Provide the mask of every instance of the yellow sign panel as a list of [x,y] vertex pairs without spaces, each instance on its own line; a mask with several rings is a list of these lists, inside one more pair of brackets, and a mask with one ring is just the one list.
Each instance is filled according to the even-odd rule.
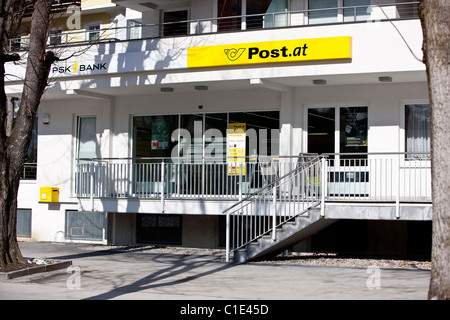
[[341,37],[334,37],[277,41],[262,42],[214,46],[194,47],[188,48],[188,61],[187,63],[189,68],[258,64],[271,63],[333,60],[352,59],[352,39],[349,35]]
[[227,137],[228,153],[228,174],[233,176],[235,175],[239,175],[240,171],[240,168],[242,168],[242,175],[245,175],[245,164],[246,142],[246,123],[230,123]]

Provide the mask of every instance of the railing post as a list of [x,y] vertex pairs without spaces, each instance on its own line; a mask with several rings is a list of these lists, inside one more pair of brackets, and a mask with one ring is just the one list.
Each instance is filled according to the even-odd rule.
[[161,212],[164,213],[165,211],[165,197],[164,193],[165,185],[164,181],[165,177],[165,166],[164,159],[162,159],[161,164],[161,185],[160,183],[161,191]]
[[401,155],[398,155],[396,161],[395,160],[396,165],[396,169],[397,171],[395,177],[396,175],[396,184],[397,188],[396,201],[396,218],[399,219],[400,217],[400,175],[400,159]]
[[276,239],[276,198],[277,186],[276,182],[272,189],[273,197],[273,206],[272,223],[273,230],[272,233],[272,240],[275,241]]
[[90,166],[90,195],[91,207],[91,211],[94,211],[94,163],[95,162],[91,161]]
[[321,162],[321,181],[320,185],[321,189],[321,216],[324,217],[325,215],[325,195],[327,191],[327,165],[326,158],[324,157],[322,157]]
[[230,215],[228,212],[226,215],[226,262],[229,262],[230,258],[230,221]]
[[240,202],[242,199],[242,184],[243,180],[242,169],[243,169],[242,162],[240,162],[238,163],[239,171],[239,188],[238,192],[239,200]]

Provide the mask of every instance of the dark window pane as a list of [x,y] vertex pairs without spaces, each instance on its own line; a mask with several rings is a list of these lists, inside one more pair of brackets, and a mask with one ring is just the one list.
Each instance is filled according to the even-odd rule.
[[[226,18],[227,17],[242,16],[242,5],[241,0],[218,0],[218,11],[217,15],[219,19],[218,21],[218,31],[230,31],[241,30],[241,17],[233,18]],[[225,18],[221,19],[220,18]]]
[[308,153],[316,153],[320,154],[325,153],[335,153],[335,108],[309,108],[308,111]]
[[[340,153],[368,153],[368,107],[342,107],[340,110]],[[366,158],[366,155],[362,156],[349,155],[348,158]],[[342,158],[346,158],[343,155]]]
[[188,10],[182,10],[180,11],[173,11],[164,13],[164,36],[168,36],[187,35],[188,33],[188,22],[183,22],[188,20]]

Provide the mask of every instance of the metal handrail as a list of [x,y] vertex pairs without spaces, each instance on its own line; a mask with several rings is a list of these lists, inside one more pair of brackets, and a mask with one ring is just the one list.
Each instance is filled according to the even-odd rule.
[[[218,26],[221,21],[237,19],[242,19],[244,22],[253,18],[262,18],[272,16],[272,20],[273,26],[265,26],[264,29],[271,29],[281,27],[299,27],[303,25],[307,26],[311,24],[308,20],[299,25],[294,23],[288,19],[286,25],[279,26],[275,26],[275,17],[281,15],[290,17],[297,14],[305,14],[309,16],[310,14],[333,11],[342,11],[353,12],[353,21],[326,22],[321,24],[349,23],[356,22],[358,9],[378,7],[380,8],[393,6],[397,7],[420,5],[419,1],[414,2],[392,3],[387,4],[355,6],[314,9],[287,11],[246,15],[229,16],[225,17],[216,17],[169,22],[145,24],[134,26],[119,27],[99,29],[94,31],[90,30],[86,30],[67,32],[61,33],[61,37],[65,37],[65,43],[49,44],[49,47],[96,44],[107,41],[124,41],[150,39],[165,37],[171,37],[175,35],[166,36],[160,33],[166,26],[182,24],[192,24],[197,23],[193,33],[190,32],[188,27],[187,33],[179,36],[183,36],[212,33],[217,33],[233,31],[242,31],[247,29],[241,27],[236,30],[226,30],[222,31],[218,29],[207,32],[201,32],[196,29],[204,22],[211,22]],[[157,36],[141,36],[137,38],[130,38],[127,31],[138,28],[142,29],[147,28],[154,28],[159,31]],[[95,41],[90,40],[68,41],[69,37],[84,34],[88,35],[95,32],[101,34],[109,33],[109,38],[101,38]],[[20,37],[18,38],[9,39],[9,47],[10,51],[19,51],[23,48],[16,50],[13,44],[26,42],[30,37]],[[390,20],[418,18],[418,13],[415,8],[406,18],[388,18],[387,16],[376,20]],[[126,39],[120,39],[115,36],[118,32],[126,31]],[[252,28],[249,30],[256,30],[259,28]]]
[[235,159],[256,160],[261,157],[268,158],[273,160],[280,159],[297,159],[300,157],[309,157],[319,155],[316,153],[303,153],[294,156],[278,155],[261,155],[237,156],[209,157],[202,156],[182,157],[116,157],[94,158],[75,158],[76,161],[85,161],[103,162],[119,160],[135,161],[136,160],[178,160],[187,160],[191,158],[195,160],[216,160],[220,158],[225,159]]
[[222,212],[224,214],[225,214],[232,209],[241,204],[247,201],[266,190],[272,188],[278,184],[283,180],[295,173],[295,172],[300,171],[309,166],[314,162],[321,159],[323,157],[318,155],[309,161],[290,171],[277,179],[271,183],[265,186],[250,194],[241,200],[237,202]]
[[[324,157],[317,156],[309,161],[297,167],[251,195],[237,202],[222,213],[226,215],[226,260],[229,261],[230,252],[235,251],[260,238],[272,232],[272,240],[277,240],[277,228],[305,212],[311,208],[319,204],[322,198],[320,186],[314,182],[311,184],[311,177],[315,181],[321,177],[323,172]],[[233,219],[233,230],[231,230],[231,219]]]

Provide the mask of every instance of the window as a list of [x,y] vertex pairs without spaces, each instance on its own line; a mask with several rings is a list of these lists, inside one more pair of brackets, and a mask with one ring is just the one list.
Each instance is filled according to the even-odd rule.
[[[241,18],[236,16],[242,16],[242,0],[218,0],[218,11],[217,15],[218,19],[218,31],[230,31],[241,30]],[[226,18],[228,17],[234,17],[232,18]]]
[[78,117],[77,148],[77,158],[82,159],[89,159],[97,157],[97,149],[96,126],[96,116],[90,116],[86,117]]
[[[148,116],[137,116],[133,118],[134,142],[134,154],[135,158],[144,157],[171,157],[175,155],[192,160],[199,160],[205,157],[214,157],[218,160],[225,161],[226,151],[227,130],[232,123],[245,123],[247,136],[246,151],[246,156],[255,155],[277,155],[279,151],[279,111],[256,111],[250,112],[198,114]],[[176,131],[179,127],[180,129],[177,136]]]
[[333,23],[338,21],[337,19],[338,11],[337,9],[331,10],[322,10],[329,8],[338,8],[338,0],[308,0],[308,10],[318,10],[316,11],[309,12],[309,24]]
[[262,156],[279,155],[279,111],[268,111],[266,112],[248,112],[230,113],[229,118],[229,123],[245,123],[246,127],[246,156],[253,156],[258,155]]
[[38,134],[38,113],[37,113],[33,122],[32,137],[28,148],[28,152],[26,161],[24,165],[23,175],[22,178],[32,180],[36,179],[37,171],[37,152],[38,144],[37,146]]
[[428,104],[410,104],[405,106],[405,137],[406,135],[405,144],[405,149],[408,154],[406,158],[411,158],[420,159],[429,158],[431,150],[430,143],[431,139],[430,118],[430,109]]
[[343,2],[343,6],[346,7],[353,7],[351,8],[345,8],[344,11],[344,21],[346,22],[359,21],[367,21],[370,17],[370,12],[369,8],[371,4],[371,0],[344,0]]
[[[308,125],[308,153],[323,153],[368,153],[368,107],[364,106],[357,106],[355,107],[345,107],[309,108],[307,117]],[[359,158],[354,155],[350,158]],[[340,158],[346,158],[342,154]]]
[[[161,158],[166,158],[164,170],[166,180],[163,187],[169,192],[176,192],[182,195],[201,193],[208,194],[231,194],[237,180],[228,171],[229,158],[239,151],[239,160],[248,160],[257,156],[274,156],[279,154],[279,111],[256,111],[254,112],[219,113],[207,113],[155,116],[135,116],[133,120],[134,162],[141,165],[137,166],[135,172],[135,192],[144,194],[162,191],[160,166]],[[245,136],[239,137],[239,146],[229,144],[228,130],[235,124],[244,125]],[[179,167],[171,165],[171,161],[179,163]],[[253,171],[256,166],[248,167],[248,172]]]
[[94,25],[88,26],[88,41],[91,42],[96,42],[100,40],[100,30],[101,28],[99,24]]
[[[37,148],[38,126],[38,111],[34,119],[32,131],[32,137],[28,149],[27,156],[22,173],[21,179],[28,180],[35,180],[37,172]],[[14,122],[20,106],[20,99],[12,96],[10,106],[13,113]]]
[[[366,21],[369,16],[369,7],[372,1],[368,0],[308,0],[308,9],[313,11],[309,12],[309,24],[321,24],[341,22]],[[349,7],[343,9],[341,7]]]
[[22,237],[31,238],[31,228],[32,210],[30,209],[17,209],[17,224],[16,228],[18,237]]
[[316,153],[320,154],[325,153],[335,153],[335,128],[336,124],[335,113],[335,108],[309,108],[308,111],[308,153]]
[[[368,149],[367,150],[368,116],[367,107],[340,107],[340,153],[367,153]],[[355,156],[351,157],[355,159]]]
[[60,28],[56,28],[50,31],[49,40],[49,44],[53,46],[60,45],[62,42],[62,29]]
[[246,20],[246,29],[259,29],[265,27],[279,27],[287,25],[287,15],[282,12],[287,12],[288,6],[288,0],[266,0],[262,1],[256,0],[246,0],[246,15],[257,15],[259,16],[247,17]]
[[169,36],[188,35],[188,23],[186,22],[188,19],[188,10],[180,10],[178,11],[168,11],[164,12],[164,36]]
[[177,141],[172,141],[171,137],[173,132],[178,128],[178,115],[162,115],[160,116],[137,116],[133,118],[134,142],[134,155],[136,158],[151,157],[171,157],[171,152]]
[[130,19],[127,23],[128,29],[128,33],[127,35],[129,40],[137,39],[141,38],[141,32],[142,26],[139,22],[131,20]]
[[[222,18],[231,17],[227,19],[218,19],[218,27],[219,31],[229,31],[245,29],[258,29],[270,27],[279,27],[287,25],[287,14],[285,13],[288,9],[288,0],[248,0],[244,1],[238,0],[218,0],[218,18]],[[242,15],[246,16],[242,22],[241,18]],[[244,20],[245,25],[241,25]]]

